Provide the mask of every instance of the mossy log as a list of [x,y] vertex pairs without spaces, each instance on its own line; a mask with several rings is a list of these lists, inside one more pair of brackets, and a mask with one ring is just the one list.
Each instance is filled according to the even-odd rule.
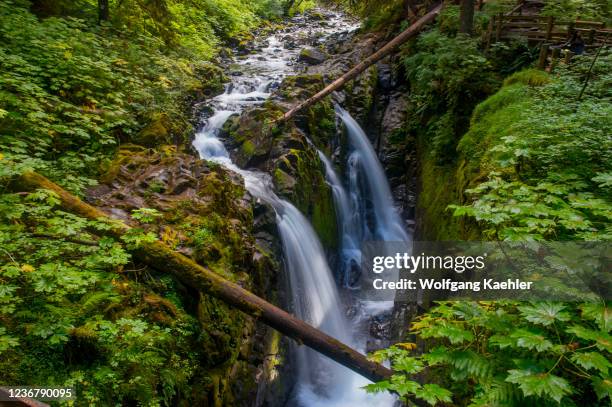
[[[392,371],[380,364],[370,361],[363,355],[350,347],[248,291],[237,284],[229,281],[172,249],[160,242],[144,244],[133,252],[134,257],[156,269],[170,272],[186,285],[215,297],[253,317],[259,318],[269,326],[341,364],[373,381],[379,381],[390,377]],[[44,189],[53,191],[59,196],[63,209],[89,219],[103,219],[108,218],[105,213],[86,203],[43,176],[33,172],[27,172],[17,179],[11,187],[16,190],[27,190]],[[119,237],[129,231],[130,227],[122,222],[114,220],[109,234]]]
[[285,113],[282,117],[277,120],[278,124],[289,120],[301,110],[309,107],[318,102],[333,92],[341,88],[348,82],[354,79],[370,66],[382,59],[408,40],[416,35],[428,24],[433,21],[440,12],[444,3],[439,3],[430,11],[389,42],[379,50],[358,64],[313,96],[294,107]]

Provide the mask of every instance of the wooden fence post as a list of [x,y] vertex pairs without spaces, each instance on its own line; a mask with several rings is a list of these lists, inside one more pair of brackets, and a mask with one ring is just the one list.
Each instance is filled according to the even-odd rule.
[[538,62],[538,68],[541,69],[545,69],[546,65],[547,57],[548,57],[549,45],[543,42],[540,48],[540,52]]
[[565,54],[564,61],[565,64],[569,64],[570,63],[572,58],[575,54],[571,51],[567,50]]
[[556,66],[560,55],[561,49],[559,48],[553,48],[552,54],[551,63],[549,71],[552,74]]
[[496,36],[495,35],[496,42],[500,41],[501,37],[502,30],[503,26],[503,13],[499,13],[497,17],[497,21]]
[[549,16],[547,22],[546,36],[546,40],[549,41],[551,39],[553,27],[554,27],[554,16]]

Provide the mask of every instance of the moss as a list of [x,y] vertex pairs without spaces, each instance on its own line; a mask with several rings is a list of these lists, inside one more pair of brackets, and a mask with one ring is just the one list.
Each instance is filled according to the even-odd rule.
[[502,142],[502,137],[512,134],[513,127],[530,107],[530,87],[545,84],[549,79],[548,74],[533,70],[525,70],[511,76],[505,82],[505,86],[477,106],[471,117],[469,130],[460,139],[457,149],[457,158],[452,164],[438,165],[431,153],[431,145],[421,137],[419,144],[421,152],[420,164],[421,168],[420,184],[421,188],[418,199],[418,216],[421,223],[419,229],[423,239],[441,240],[476,239],[481,235],[476,223],[460,218],[454,218],[447,207],[452,204],[463,204],[465,200],[464,191],[475,186],[486,178],[491,171],[500,171],[492,156],[495,152],[495,146]]
[[551,79],[549,74],[544,71],[536,69],[528,69],[514,73],[504,81],[504,86],[509,86],[513,84],[519,83],[535,87],[544,85],[550,83]]
[[150,117],[149,122],[141,131],[134,136],[132,140],[134,143],[149,147],[154,147],[158,145],[166,144],[170,143],[169,119],[167,115],[163,113],[155,113]]
[[337,222],[331,189],[324,179],[324,169],[315,151],[311,149],[305,150],[292,149],[288,158],[288,162],[292,163],[291,172],[296,181],[296,185],[288,196],[293,203],[309,218],[323,245],[329,248],[336,248],[338,244]]
[[280,168],[276,168],[274,171],[274,183],[279,193],[284,194],[291,193],[292,189],[296,186],[296,180]]
[[230,79],[224,74],[224,70],[215,65],[206,62],[198,66],[195,70],[198,78],[201,78],[201,81],[193,85],[192,92],[196,92],[198,95],[203,94],[207,96],[220,93],[224,90],[224,83]]
[[327,98],[308,109],[307,113],[307,129],[311,140],[320,148],[324,150],[328,149],[330,142],[334,137],[336,133],[335,116],[334,109],[330,100]]
[[[472,116],[469,131],[463,136],[458,145],[457,150],[465,162],[463,170],[471,175],[466,175],[467,178],[479,179],[493,169],[490,156],[492,147],[500,142],[500,138],[512,131],[513,127],[530,107],[529,102],[530,92],[528,86],[520,83],[514,83],[506,86],[477,106]],[[475,183],[469,181],[469,186]]]
[[368,115],[372,110],[376,96],[378,81],[378,69],[376,65],[372,65],[356,80],[348,86],[345,86],[345,91],[347,95],[347,100],[345,103],[345,108],[356,115],[356,119],[361,123],[365,123]]
[[263,106],[248,110],[241,115],[230,118],[223,128],[224,136],[240,147],[235,157],[234,157],[237,164],[242,167],[252,166],[255,162],[263,160],[267,157],[276,140],[276,134],[273,130],[271,124],[281,113],[279,107],[273,104],[267,104]]
[[251,140],[247,140],[242,144],[241,149],[241,151],[243,155],[249,159],[252,157],[256,150],[256,147]]

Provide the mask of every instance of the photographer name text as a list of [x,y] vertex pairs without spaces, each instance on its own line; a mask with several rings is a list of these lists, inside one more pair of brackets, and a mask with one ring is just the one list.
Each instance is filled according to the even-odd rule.
[[400,279],[396,281],[387,281],[380,278],[372,280],[373,288],[377,290],[437,290],[457,292],[458,291],[471,291],[478,292],[482,290],[531,290],[533,281],[524,281],[517,279],[509,279],[500,281],[492,279],[484,279],[480,281],[456,281],[449,279],[443,279],[439,280],[433,279]]

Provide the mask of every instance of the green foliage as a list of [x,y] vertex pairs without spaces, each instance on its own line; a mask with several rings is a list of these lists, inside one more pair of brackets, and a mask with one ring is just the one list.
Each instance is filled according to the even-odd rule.
[[315,0],[288,0],[284,6],[285,8],[289,7],[287,14],[291,16],[298,14],[304,13],[316,7],[318,2]]
[[[422,131],[437,161],[444,162],[454,159],[457,140],[467,126],[468,118],[474,105],[480,100],[495,89],[498,83],[490,62],[479,49],[477,41],[464,35],[450,36],[442,33],[438,28],[420,35],[416,41],[404,50],[406,56],[403,61],[411,87],[411,100],[408,123],[413,123],[414,131]],[[425,130],[419,129],[425,121]]]
[[334,0],[332,1],[339,4],[351,12],[363,18],[363,29],[374,30],[388,27],[402,20],[404,16],[404,0],[380,0],[376,1],[370,0]]
[[542,15],[554,16],[565,21],[581,20],[602,21],[609,21],[611,9],[609,0],[547,0],[542,11]]
[[28,194],[4,194],[0,196],[0,343],[0,369],[3,383],[41,383],[58,386],[75,386],[82,404],[108,405],[136,400],[143,404],[152,405],[168,404],[174,395],[184,392],[189,379],[194,374],[197,356],[190,347],[196,331],[193,318],[175,311],[172,324],[162,324],[150,317],[161,311],[147,308],[145,299],[154,295],[145,284],[132,282],[126,275],[130,257],[120,242],[108,237],[99,238],[92,233],[102,233],[110,227],[104,222],[92,221],[64,212],[57,207],[59,200],[52,191],[39,190]]
[[[421,338],[436,339],[437,345],[421,355],[410,355],[415,346],[401,344],[374,353],[372,358],[378,361],[389,360],[395,373],[390,380],[367,386],[367,390],[372,392],[392,390],[404,397],[418,397],[433,405],[442,401],[459,406],[587,405],[592,406],[609,406],[611,356],[612,346],[610,309],[603,303],[576,304],[563,303],[469,302],[440,303],[412,324],[412,333]],[[421,372],[426,382],[436,382],[423,385],[408,379]]]
[[136,219],[142,223],[153,223],[157,219],[161,217],[162,215],[158,210],[150,208],[140,208],[132,211],[132,218]]
[[[75,193],[95,183],[101,165],[110,157],[120,141],[144,139],[138,132],[153,132],[156,145],[186,140],[191,130],[187,115],[187,104],[193,96],[219,90],[223,75],[208,61],[215,56],[221,42],[236,38],[252,28],[274,3],[269,1],[219,0],[201,0],[192,2],[164,1],[141,2],[131,0],[110,2],[111,20],[97,26],[96,2],[63,3],[56,8],[53,1],[42,2],[36,10],[60,11],[81,17],[51,17],[41,20],[29,11],[27,2],[4,0],[0,4],[0,150],[13,174],[28,169],[36,169]],[[12,175],[3,170],[0,176]]]
[[4,112],[0,120],[0,149],[9,163],[38,170],[75,192],[93,183],[102,157],[111,153],[116,146],[119,138],[135,134],[151,112],[160,109],[175,118],[181,117],[180,100],[194,81],[193,72],[196,66],[187,64],[185,60],[164,55],[162,44],[149,37],[140,37],[140,44],[109,34],[103,36],[91,31],[83,21],[72,19],[50,18],[40,21],[25,9],[3,0],[0,5],[0,103]]
[[[210,304],[211,310],[198,314],[207,324],[203,328],[192,314],[198,300],[186,295],[173,279],[133,263],[128,251],[158,238],[172,246],[180,242],[176,231],[156,227],[162,213],[146,207],[133,211],[132,218],[145,225],[128,231],[119,241],[105,236],[110,224],[88,220],[61,210],[58,197],[51,191],[12,193],[6,188],[11,179],[27,170],[36,170],[78,195],[94,183],[109,164],[119,144],[126,141],[150,144],[150,148],[186,140],[191,131],[188,107],[192,100],[222,89],[223,74],[212,62],[222,42],[246,35],[264,17],[280,16],[279,0],[110,1],[110,21],[98,24],[96,1],[43,0],[39,1],[0,0],[0,373],[1,383],[76,387],[79,405],[146,405],[201,404],[213,379],[213,368],[233,358],[244,321],[221,304]],[[228,258],[244,248],[238,231],[227,227],[212,234],[203,228],[193,239],[201,244],[196,256],[219,259],[219,269],[227,269]],[[230,225],[226,219],[198,219],[219,226]],[[163,184],[151,183],[149,194],[162,192]],[[224,181],[214,187],[222,195]]]
[[574,239],[587,240],[610,238],[611,212],[609,177],[612,159],[612,146],[608,136],[612,127],[609,93],[610,76],[608,67],[612,56],[606,52],[595,66],[586,94],[581,101],[576,100],[591,58],[584,58],[552,77],[530,70],[517,73],[506,80],[504,88],[475,109],[470,130],[459,143],[458,151],[469,159],[464,170],[469,174],[486,174],[487,179],[465,191],[473,200],[466,205],[454,207],[456,216],[466,215],[475,219],[483,226],[484,234],[490,238],[510,240]]
[[[562,21],[586,20],[597,21],[607,21],[610,17],[610,0],[543,0],[544,6],[540,14],[547,16],[553,16]],[[488,15],[495,15],[499,13],[506,13],[515,8],[517,4],[515,0],[491,0],[486,3],[484,10]]]

